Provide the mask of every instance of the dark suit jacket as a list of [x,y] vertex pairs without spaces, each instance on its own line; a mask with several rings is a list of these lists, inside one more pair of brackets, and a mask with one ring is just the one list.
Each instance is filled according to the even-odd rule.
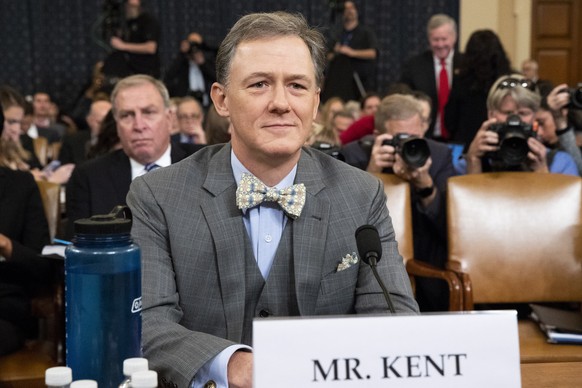
[[26,335],[34,333],[36,322],[31,318],[29,295],[44,284],[48,284],[50,266],[48,261],[39,257],[42,247],[50,242],[49,231],[38,187],[31,173],[22,171],[15,171],[1,167],[0,172],[0,232],[12,241],[13,249],[12,256],[6,261],[0,261],[0,320],[4,329],[0,334],[0,351],[4,352],[14,350],[20,346]]
[[[133,214],[132,236],[142,249],[143,319],[143,348],[152,368],[158,371],[162,381],[167,380],[180,387],[187,387],[198,369],[228,346],[241,341],[245,324],[245,248],[249,243],[241,212],[235,205],[236,183],[230,163],[231,148],[229,144],[209,146],[177,164],[151,172],[133,181],[127,200]],[[378,270],[392,296],[396,311],[416,311],[416,303],[412,297],[409,280],[398,252],[382,186],[378,180],[316,150],[304,148],[297,166],[296,182],[305,183],[307,195],[302,214],[297,220],[288,220],[286,228],[292,228],[292,261],[295,298],[300,316],[386,312],[386,303],[369,267],[361,262],[339,272],[336,267],[346,255],[358,251],[353,233],[362,224],[374,224],[378,229],[382,242],[383,258],[378,264]],[[268,309],[275,312],[292,301],[284,298],[277,298]],[[269,290],[284,287],[283,282],[274,282]]]
[[66,129],[62,124],[55,123],[48,127],[37,127],[38,135],[44,137],[48,139],[49,144],[60,141],[65,133]]
[[[407,84],[414,90],[418,90],[427,94],[432,99],[431,122],[430,128],[427,133],[427,137],[433,137],[434,125],[436,121],[438,102],[437,83],[435,75],[434,62],[432,51],[428,50],[418,55],[413,57],[409,61],[404,64],[400,80],[400,82]],[[455,51],[453,58],[453,72],[452,89],[454,89],[456,77],[460,63],[461,54]]]
[[29,165],[31,169],[37,168],[40,169],[43,167],[37,157],[34,148],[34,143],[32,138],[26,134],[20,134],[20,141],[22,148],[30,153],[30,158],[26,161]]
[[87,154],[90,144],[91,134],[89,130],[83,130],[71,135],[66,135],[63,137],[62,144],[59,154],[59,161],[63,164],[73,163],[77,165],[87,160]]
[[12,240],[13,252],[11,260],[4,262],[0,262],[0,294],[2,294],[2,287],[8,283],[20,285],[24,283],[32,283],[41,281],[49,267],[48,262],[38,257],[43,246],[50,243],[49,231],[38,187],[31,173],[22,171],[15,171],[1,167],[0,172],[0,232]]
[[[127,195],[131,181],[131,167],[129,158],[122,149],[113,152],[88,161],[75,168],[67,184],[66,191],[66,206],[68,222],[67,229],[67,237],[72,237],[74,233],[74,220],[85,218],[98,214],[107,214],[117,205],[125,205]],[[201,146],[172,143],[171,155],[172,163],[177,162],[196,151]]]
[[[448,252],[447,248],[446,219],[446,187],[448,178],[455,175],[450,149],[444,144],[427,139],[432,161],[429,173],[432,178],[437,191],[434,201],[425,209],[421,204],[421,200],[411,188],[412,202],[413,229],[414,257],[443,269]],[[416,296],[422,311],[446,310],[448,305],[447,294],[439,285],[425,286],[426,282],[419,278]],[[362,146],[366,140],[370,140],[371,135],[360,140],[350,143],[343,148],[343,153],[346,163],[365,170],[369,162],[370,157],[369,150]],[[387,173],[393,173],[390,169]]]
[[475,81],[474,76],[468,75],[461,75],[456,80],[455,86],[451,91],[445,110],[445,123],[450,135],[450,141],[454,143],[463,144],[466,151],[482,123],[488,118],[487,103],[486,105],[488,90],[477,90],[472,86]]

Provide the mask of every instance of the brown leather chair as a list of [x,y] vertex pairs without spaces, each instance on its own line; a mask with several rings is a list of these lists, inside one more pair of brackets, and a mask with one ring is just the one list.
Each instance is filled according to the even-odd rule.
[[52,142],[54,143],[48,145],[47,156],[47,160],[58,160],[59,155],[61,147],[62,147],[62,142],[60,141],[56,141],[58,142]]
[[44,166],[48,163],[49,146],[48,139],[42,136],[38,136],[38,137],[33,139],[33,143],[34,151],[41,165]]
[[59,184],[40,180],[36,181],[40,191],[46,217],[48,222],[51,240],[52,241],[56,235],[60,222],[61,217],[60,198],[60,192],[61,188]]
[[[457,273],[462,282],[464,310],[473,310],[475,304],[582,301],[582,178],[557,174],[545,174],[521,172],[466,175],[449,179],[447,201],[449,254],[448,267]],[[558,345],[548,344],[544,335],[533,321],[525,319],[518,322],[521,367],[524,376],[534,376],[569,365],[582,364],[582,351],[578,345]],[[555,373],[564,373],[574,377],[565,369]],[[553,386],[563,386],[556,379]]]
[[447,203],[449,254],[448,267],[457,273],[463,284],[463,310],[472,310],[476,303],[566,302],[573,301],[582,301],[582,178],[557,174],[544,174],[517,172],[510,172],[466,175],[449,179]]
[[387,197],[387,204],[395,232],[395,236],[398,243],[399,252],[403,258],[410,276],[413,291],[415,287],[414,276],[439,278],[446,281],[449,287],[450,294],[449,303],[453,310],[459,310],[461,306],[461,284],[457,276],[451,271],[438,269],[414,259],[412,221],[412,213],[410,189],[410,184],[406,181],[393,174],[378,173],[373,174],[384,183],[384,191]]
[[0,388],[44,388],[44,372],[51,367],[64,364],[64,343],[65,339],[64,306],[64,288],[63,261],[55,260],[50,275],[52,280],[50,285],[39,291],[33,298],[31,303],[32,313],[38,320],[39,326],[37,338],[27,340],[23,349],[0,358]]

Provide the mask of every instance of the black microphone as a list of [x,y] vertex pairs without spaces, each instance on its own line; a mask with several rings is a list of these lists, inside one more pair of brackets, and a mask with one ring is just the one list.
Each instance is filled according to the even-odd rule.
[[382,247],[378,232],[375,226],[371,225],[362,225],[356,230],[355,235],[358,252],[362,260],[371,267],[373,273],[382,290],[390,311],[390,312],[394,314],[395,310],[388,292],[384,284],[377,271],[376,266],[382,255]]

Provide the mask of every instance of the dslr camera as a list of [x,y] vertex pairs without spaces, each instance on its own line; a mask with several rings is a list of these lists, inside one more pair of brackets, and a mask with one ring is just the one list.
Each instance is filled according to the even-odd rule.
[[569,103],[566,107],[568,108],[581,110],[582,108],[582,83],[578,83],[576,87],[574,88],[567,88],[560,90],[560,93],[568,93],[570,98]]
[[188,55],[192,55],[200,51],[205,51],[208,49],[205,43],[204,42],[200,43],[192,41],[187,42],[189,43]]
[[381,145],[388,145],[393,146],[402,159],[409,167],[416,168],[422,167],[430,156],[430,150],[426,140],[417,136],[404,133],[395,134],[391,140],[384,140]]
[[345,161],[345,158],[341,150],[341,147],[337,146],[336,145],[324,142],[319,142],[319,141],[312,144],[311,147],[318,150],[323,152],[333,157],[338,160]]
[[512,167],[517,166],[526,161],[529,148],[527,141],[529,137],[535,137],[535,133],[532,128],[532,125],[522,122],[518,115],[509,115],[505,123],[496,123],[489,126],[489,130],[497,133],[499,137],[499,149],[487,155],[494,161],[502,162],[505,166]]

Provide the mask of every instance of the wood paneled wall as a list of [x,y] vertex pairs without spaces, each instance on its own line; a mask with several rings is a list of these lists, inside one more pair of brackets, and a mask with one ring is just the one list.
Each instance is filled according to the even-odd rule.
[[537,60],[539,64],[540,78],[552,80],[555,84],[565,82],[572,86],[582,81],[582,26],[582,1],[576,0],[533,0],[532,13],[532,57]]

